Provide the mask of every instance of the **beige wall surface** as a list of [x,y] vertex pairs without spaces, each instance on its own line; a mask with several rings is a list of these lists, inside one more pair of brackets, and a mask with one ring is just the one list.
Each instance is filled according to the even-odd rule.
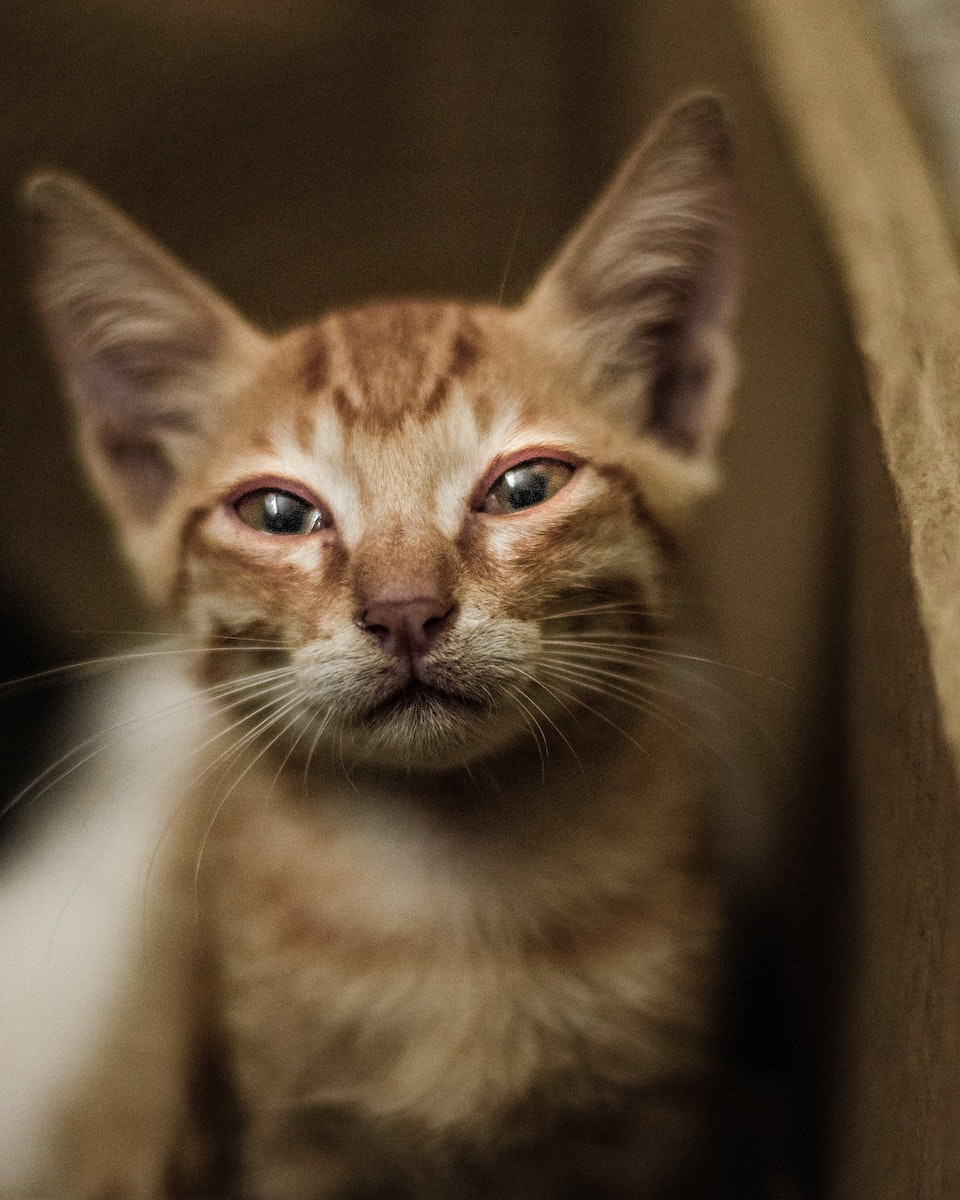
[[947,1200],[960,1194],[960,797],[960,335],[960,272],[936,186],[886,65],[878,55],[864,8],[833,0],[745,0],[741,6],[781,118],[785,141],[815,199],[844,291],[867,388],[862,406],[851,392],[852,449],[847,469],[850,620],[846,656],[849,691],[846,767],[852,804],[847,812],[843,1000],[834,1025],[835,1088],[830,1196]]
[[833,1194],[846,1200],[868,1196],[892,1200],[905,1196],[945,1200],[960,1195],[960,837],[955,766],[944,740],[906,543],[878,435],[865,401],[854,413],[851,464],[851,514],[856,535],[851,540],[850,711],[850,763],[853,803],[847,824],[849,847],[844,943],[848,990],[837,1023]]

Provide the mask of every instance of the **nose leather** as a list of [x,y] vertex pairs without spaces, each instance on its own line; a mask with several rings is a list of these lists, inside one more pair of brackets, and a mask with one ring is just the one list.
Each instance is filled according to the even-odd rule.
[[436,596],[414,596],[406,598],[373,601],[364,608],[357,623],[365,631],[378,640],[386,653],[398,659],[418,660],[433,649],[451,623],[457,606]]

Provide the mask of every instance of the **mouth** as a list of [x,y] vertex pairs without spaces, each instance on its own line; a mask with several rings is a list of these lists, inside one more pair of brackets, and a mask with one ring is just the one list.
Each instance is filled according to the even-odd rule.
[[363,715],[364,723],[377,723],[397,717],[420,718],[433,714],[451,715],[458,712],[471,712],[478,713],[486,710],[489,706],[477,699],[453,692],[419,680],[411,680],[377,703]]
[[347,753],[366,763],[390,770],[443,770],[464,765],[515,735],[510,707],[498,703],[499,691],[495,681],[475,680],[467,672],[465,680],[449,671],[442,679],[429,682],[416,678],[387,682],[388,691],[360,711],[354,711],[344,725],[348,736]]

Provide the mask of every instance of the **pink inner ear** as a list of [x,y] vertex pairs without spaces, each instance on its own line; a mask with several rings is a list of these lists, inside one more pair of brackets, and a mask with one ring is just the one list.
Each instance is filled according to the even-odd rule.
[[197,435],[201,430],[198,416],[185,401],[189,396],[189,388],[184,386],[185,378],[196,365],[198,347],[156,342],[105,346],[71,364],[70,375],[78,405],[93,431],[93,447],[101,454],[103,465],[119,485],[132,514],[142,520],[155,513],[176,483],[176,469],[163,443],[168,434]]
[[731,145],[720,103],[710,96],[692,97],[667,113],[639,146],[545,274],[529,300],[534,311],[545,300],[544,318],[560,329],[562,354],[578,364],[599,405],[684,456],[709,455],[725,419],[727,395],[732,379],[729,328],[738,277],[738,216]]
[[157,511],[174,486],[176,473],[156,440],[125,440],[114,432],[105,428],[98,437],[98,446],[106,462],[126,495],[128,507],[134,516],[140,519],[147,519]]
[[227,382],[252,368],[264,343],[231,307],[83,183],[66,176],[49,174],[33,178],[25,191],[32,243],[36,295],[52,346],[77,409],[83,445],[95,475],[121,520],[131,513],[140,520],[156,511],[173,489],[214,419],[213,409]]
[[259,344],[254,334],[247,346],[240,337],[232,341],[232,331],[203,312],[185,313],[173,300],[165,308],[158,302],[150,312],[131,305],[125,313],[115,305],[106,312],[113,325],[100,321],[93,305],[77,315],[69,314],[75,327],[85,318],[92,324],[84,345],[83,328],[71,329],[69,318],[59,317],[54,328],[66,350],[64,369],[84,435],[83,443],[91,469],[120,518],[140,521],[154,517],[195,462],[218,419],[218,408],[231,381],[239,382],[253,367]]
[[131,432],[139,428],[163,428],[194,429],[199,423],[186,404],[177,402],[178,383],[199,364],[193,355],[185,355],[180,348],[164,346],[121,346],[100,350],[90,358],[76,362],[71,373],[80,391],[79,400],[95,418]]
[[698,335],[703,331],[691,322],[686,326],[677,321],[657,332],[655,359],[655,373],[648,392],[648,404],[643,428],[684,456],[692,457],[702,448],[712,432],[709,408],[714,399],[712,392],[717,365],[710,350]]

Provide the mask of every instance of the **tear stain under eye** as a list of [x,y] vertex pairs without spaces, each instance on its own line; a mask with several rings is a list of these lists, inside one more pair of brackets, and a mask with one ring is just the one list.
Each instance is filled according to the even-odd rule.
[[[189,563],[198,563],[207,568],[207,577],[226,581],[230,595],[261,596],[271,611],[281,611],[295,615],[314,615],[343,588],[349,555],[339,537],[302,536],[294,538],[266,535],[256,538],[267,546],[251,547],[245,540],[226,540],[206,528],[207,521],[231,499],[228,493],[211,503],[200,505],[188,512],[181,526],[177,576],[170,591],[168,603],[170,615],[183,617],[185,598],[196,586],[189,576]],[[278,548],[292,541],[300,548],[307,544],[313,557],[307,562],[293,560]],[[319,509],[326,511],[321,500]]]

